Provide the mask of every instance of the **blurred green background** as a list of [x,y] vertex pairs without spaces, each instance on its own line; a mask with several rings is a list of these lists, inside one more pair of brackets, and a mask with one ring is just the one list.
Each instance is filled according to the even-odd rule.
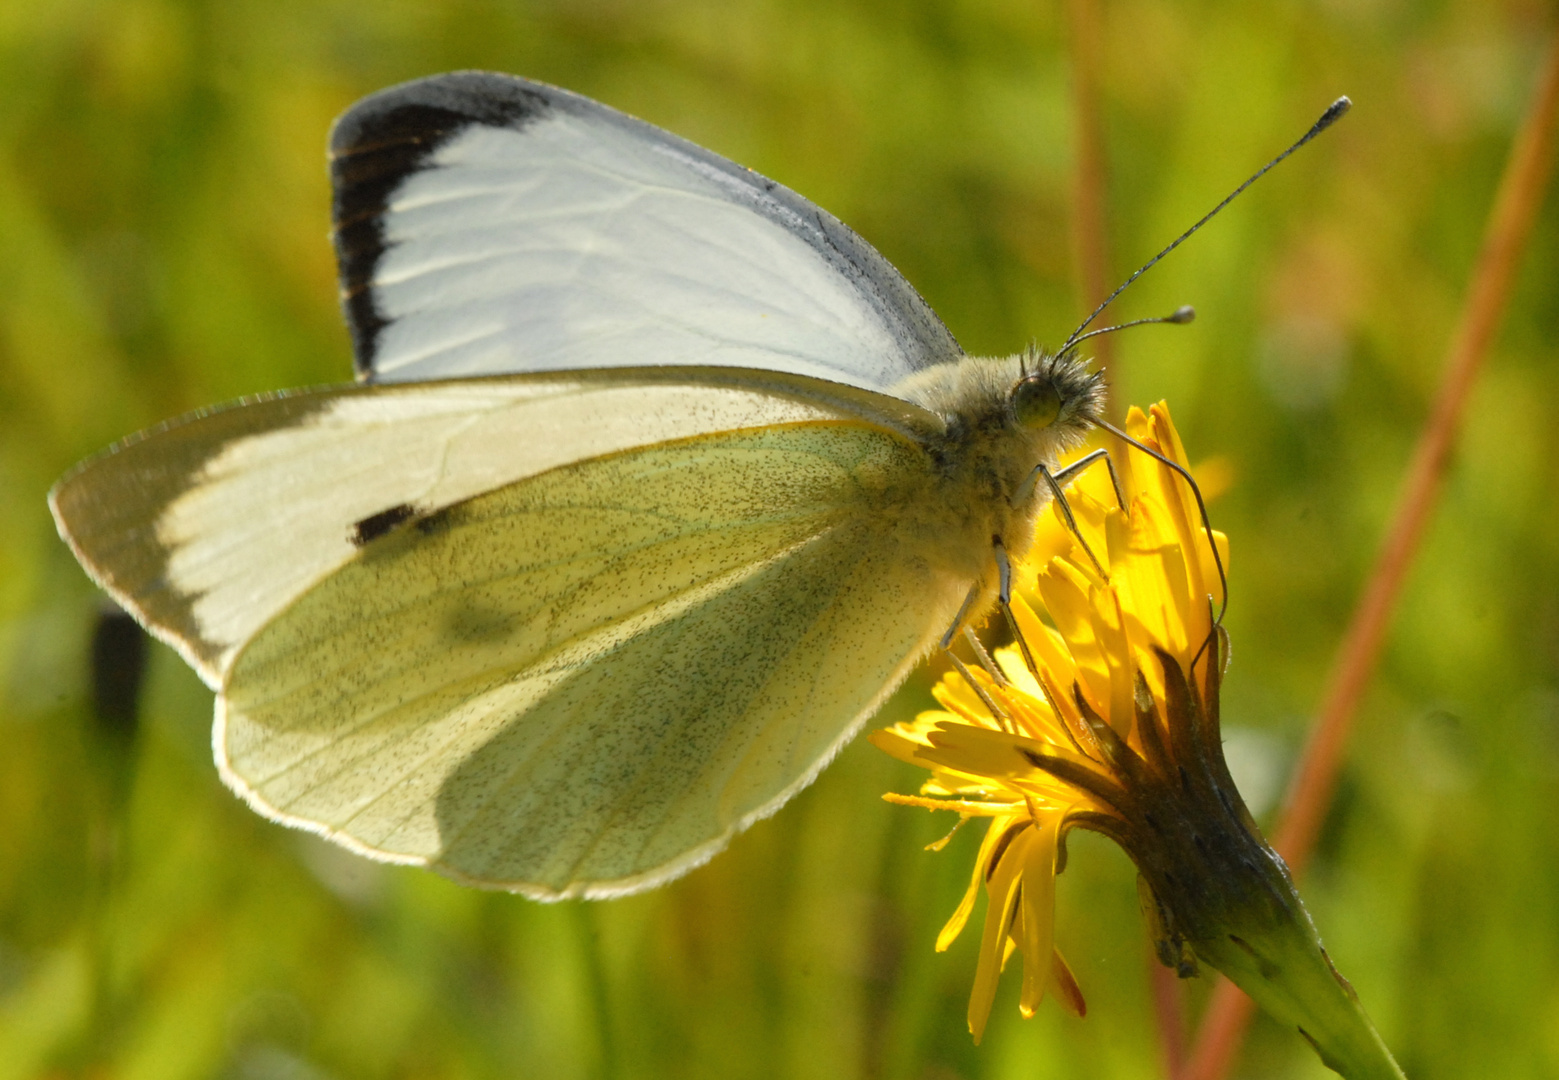
[[[329,121],[360,95],[427,72],[483,66],[556,82],[658,123],[787,183],[849,221],[909,276],[972,353],[1061,339],[1084,311],[1070,226],[1074,132],[1065,10],[1036,0],[378,0],[8,0],[0,6],[0,1076],[310,1080],[329,1077],[1126,1078],[1161,1075],[1132,867],[1112,846],[1080,834],[1061,882],[1058,937],[1092,1005],[1082,1022],[1051,1004],[1022,1022],[1010,975],[983,1046],[972,1047],[963,1019],[978,933],[938,957],[931,943],[963,887],[978,836],[970,829],[939,855],[922,851],[951,821],[879,801],[921,778],[859,741],[810,789],[703,869],[660,891],[608,903],[546,906],[368,862],[259,819],[221,786],[208,752],[209,694],[167,648],[155,646],[138,730],[92,718],[86,660],[98,596],[53,533],[43,494],[64,468],[123,435],[189,409],[271,388],[345,380],[350,356],[336,305],[323,148]],[[1212,512],[1233,543],[1233,667],[1225,691],[1230,754],[1252,805],[1269,822],[1431,397],[1495,184],[1553,16],[1538,0],[1103,0],[1100,54],[1112,278],[1120,278],[1346,92],[1358,105],[1343,125],[1276,172],[1124,298],[1120,317],[1197,306],[1194,327],[1137,330],[1117,340],[1116,390],[1137,403],[1168,396],[1194,459],[1218,459],[1234,478]],[[1545,209],[1359,727],[1321,850],[1303,886],[1323,935],[1411,1077],[1559,1077],[1559,307],[1559,207]],[[1259,1020],[1237,1076],[1329,1076],[1297,1038]],[[884,723],[928,702],[923,675],[892,704]]]

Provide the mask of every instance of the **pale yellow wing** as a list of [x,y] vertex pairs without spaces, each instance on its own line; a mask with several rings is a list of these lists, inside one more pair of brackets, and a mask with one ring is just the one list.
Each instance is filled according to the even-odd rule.
[[297,595],[356,556],[361,539],[408,512],[427,513],[557,466],[646,444],[736,428],[859,415],[890,427],[922,427],[936,420],[914,406],[883,395],[783,373],[686,368],[567,372],[373,387],[330,388],[272,396],[186,418],[133,439],[81,465],[57,484],[49,500],[61,533],[92,577],[152,631],[178,649],[214,688],[237,649]]
[[923,490],[926,456],[914,442],[881,426],[837,419],[707,435],[567,465],[404,523],[375,540],[268,622],[237,655],[227,672],[219,705],[217,747],[224,774],[263,813],[316,830],[378,857],[433,866],[459,879],[548,897],[613,894],[651,885],[695,866],[806,784],[893,689],[952,618],[967,584],[939,580],[916,553],[900,547],[896,523],[907,498]]

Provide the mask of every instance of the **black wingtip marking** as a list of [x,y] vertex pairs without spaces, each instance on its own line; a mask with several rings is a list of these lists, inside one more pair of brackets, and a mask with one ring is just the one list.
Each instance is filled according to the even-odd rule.
[[387,248],[382,217],[393,191],[445,143],[472,123],[519,128],[545,114],[552,107],[545,88],[514,77],[482,72],[459,72],[415,81],[377,93],[360,101],[338,119],[330,136],[330,153],[333,190],[333,230],[344,314],[352,337],[355,368],[360,379],[373,373],[378,338],[388,321],[375,303],[372,284],[377,265]]
[[415,508],[407,504],[398,504],[358,521],[353,527],[352,542],[360,548],[376,539],[387,534],[400,525],[418,516]]

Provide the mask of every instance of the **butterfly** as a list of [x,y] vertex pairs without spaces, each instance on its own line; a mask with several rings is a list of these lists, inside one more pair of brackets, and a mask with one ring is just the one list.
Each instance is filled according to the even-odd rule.
[[921,297],[878,252],[834,217],[777,183],[668,133],[565,90],[497,73],[463,72],[422,79],[364,98],[331,131],[334,238],[358,381],[352,385],[280,393],[194,414],[132,438],[75,468],[49,494],[58,529],[90,576],[155,635],[173,646],[217,693],[213,744],[222,779],[260,813],[382,860],[427,866],[463,882],[546,898],[615,895],[654,885],[699,865],[810,782],[930,651],[991,613],[1057,484],[1059,458],[1102,419],[1105,387],[1074,350],[968,357]]

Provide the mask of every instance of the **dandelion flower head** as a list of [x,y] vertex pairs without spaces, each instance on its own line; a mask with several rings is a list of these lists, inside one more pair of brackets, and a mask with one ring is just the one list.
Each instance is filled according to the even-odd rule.
[[[1233,790],[1217,742],[1217,686],[1225,651],[1215,623],[1223,598],[1226,539],[1207,530],[1195,490],[1174,469],[1134,449],[1116,457],[1120,488],[1101,464],[1087,470],[1066,492],[1078,532],[1067,529],[1059,505],[1042,518],[1011,603],[1015,641],[968,665],[961,662],[932,691],[941,708],[872,734],[876,746],[931,773],[917,796],[888,795],[890,801],[989,820],[968,888],[936,944],[945,950],[966,926],[983,884],[989,900],[967,1020],[977,1042],[986,1027],[1002,969],[1015,952],[1022,960],[1021,1013],[1032,1016],[1047,990],[1077,1016],[1086,1008],[1078,985],[1053,942],[1055,879],[1064,864],[1066,833],[1073,827],[1091,828],[1120,842],[1151,880],[1142,849],[1153,844],[1143,820],[1145,792],[1170,783]],[[1184,469],[1187,456],[1163,403],[1127,416],[1127,433]],[[1183,968],[1192,959],[1177,955],[1174,934],[1159,932],[1161,960]],[[1249,822],[1236,793],[1230,810]]]

